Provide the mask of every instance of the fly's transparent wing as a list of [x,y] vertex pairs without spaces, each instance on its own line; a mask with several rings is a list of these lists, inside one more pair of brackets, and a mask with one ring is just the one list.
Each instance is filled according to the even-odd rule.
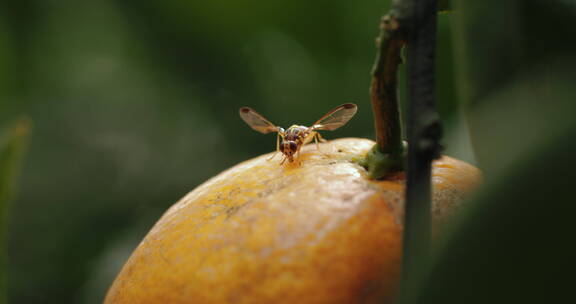
[[261,133],[266,134],[272,132],[277,132],[279,128],[252,109],[248,107],[240,107],[239,113],[242,119],[253,129]]
[[312,127],[315,130],[334,130],[344,125],[356,114],[357,108],[355,104],[351,103],[347,103],[337,107],[330,111],[317,121]]

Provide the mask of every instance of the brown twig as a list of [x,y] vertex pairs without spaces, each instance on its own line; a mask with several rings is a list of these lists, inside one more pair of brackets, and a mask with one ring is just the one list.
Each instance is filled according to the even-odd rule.
[[362,163],[368,170],[372,178],[381,179],[392,173],[404,170],[404,149],[402,140],[401,123],[397,96],[398,82],[397,78],[398,67],[401,62],[401,51],[405,41],[405,32],[397,17],[398,10],[392,9],[389,13],[381,18],[380,27],[380,33],[376,41],[378,49],[372,71],[372,77],[370,91],[376,137],[376,144]]
[[374,117],[377,142],[380,152],[394,154],[400,154],[402,150],[401,128],[397,97],[397,79],[398,67],[401,62],[401,49],[405,42],[404,35],[395,16],[389,14],[382,17],[380,25],[380,34],[377,40],[378,47],[378,51],[372,71],[372,77],[370,89],[371,100]]
[[[390,12],[381,19],[380,34],[377,41],[378,51],[372,71],[372,78],[370,90],[374,117],[377,143],[368,155],[363,163],[373,178],[383,178],[392,173],[404,169],[404,161],[406,160],[407,176],[404,225],[402,281],[400,303],[412,303],[412,297],[417,291],[419,276],[426,271],[430,254],[431,196],[431,161],[440,155],[441,126],[434,104],[435,85],[434,64],[437,0],[394,0]],[[405,158],[401,134],[401,125],[397,98],[398,82],[397,77],[398,67],[401,62],[401,49],[407,45],[408,79],[408,154]]]

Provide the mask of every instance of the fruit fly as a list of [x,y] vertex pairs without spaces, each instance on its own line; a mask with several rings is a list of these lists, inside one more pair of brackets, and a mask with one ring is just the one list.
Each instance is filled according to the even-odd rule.
[[346,124],[355,114],[357,110],[357,106],[352,103],[345,103],[331,110],[317,121],[310,127],[299,125],[292,125],[286,130],[273,124],[251,108],[247,107],[242,107],[239,112],[242,119],[253,129],[261,133],[266,134],[272,132],[277,132],[276,152],[272,156],[273,158],[279,150],[285,156],[281,164],[287,159],[290,163],[294,161],[294,157],[300,150],[302,146],[314,140],[319,150],[318,141],[324,141],[317,131],[322,130],[334,130]]

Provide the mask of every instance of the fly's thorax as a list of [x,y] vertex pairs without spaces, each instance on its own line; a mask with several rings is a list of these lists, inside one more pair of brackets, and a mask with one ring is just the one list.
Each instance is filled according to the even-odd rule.
[[284,134],[284,140],[292,141],[296,141],[300,143],[300,145],[303,141],[305,137],[306,138],[310,132],[310,128],[303,126],[295,125],[293,125],[287,129]]

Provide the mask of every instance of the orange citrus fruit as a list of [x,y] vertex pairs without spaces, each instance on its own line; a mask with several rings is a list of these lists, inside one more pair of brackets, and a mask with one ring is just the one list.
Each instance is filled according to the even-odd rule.
[[[398,288],[400,267],[404,180],[402,173],[381,181],[368,179],[365,169],[354,161],[367,153],[375,143],[367,139],[347,138],[321,144],[319,152],[314,145],[305,146],[295,162],[279,165],[281,159],[267,160],[268,154],[246,161],[223,172],[199,186],[170,208],[156,224],[132,254],[108,292],[105,303],[382,303],[392,302]],[[435,223],[439,223],[456,207],[462,196],[480,181],[480,170],[461,161],[445,156],[433,163],[433,215]]]

